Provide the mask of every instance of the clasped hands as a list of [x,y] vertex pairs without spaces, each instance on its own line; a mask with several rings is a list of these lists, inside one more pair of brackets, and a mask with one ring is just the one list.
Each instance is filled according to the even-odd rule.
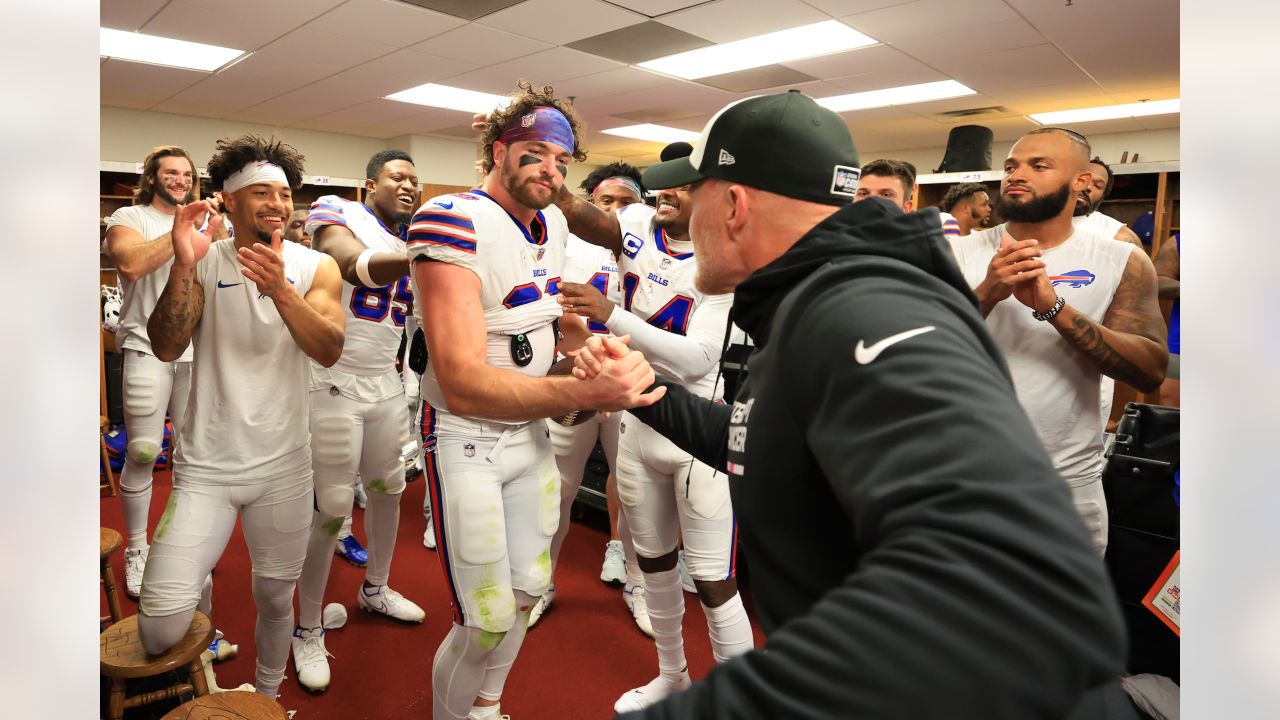
[[980,287],[990,299],[992,305],[1012,296],[1024,305],[1039,313],[1048,312],[1056,303],[1056,294],[1046,271],[1045,263],[1041,258],[1043,254],[1037,239],[1015,240],[1009,233],[1005,232],[995,255],[989,264],[986,277]]
[[656,374],[642,353],[629,347],[630,336],[606,337],[592,335],[581,348],[568,353],[574,360],[573,374],[576,379],[592,385],[590,407],[609,412],[649,406],[661,399],[666,394],[666,387],[660,386],[648,391],[656,379]]

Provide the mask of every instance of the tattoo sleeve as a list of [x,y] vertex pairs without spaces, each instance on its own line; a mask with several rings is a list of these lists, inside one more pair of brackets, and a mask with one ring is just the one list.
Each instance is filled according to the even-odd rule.
[[1146,255],[1140,252],[1131,252],[1126,268],[1102,323],[1074,310],[1055,320],[1055,326],[1066,340],[1093,360],[1101,372],[1144,392],[1154,390],[1163,381],[1169,356],[1164,341],[1165,328],[1157,300],[1155,271]]
[[172,273],[148,321],[147,330],[157,358],[167,361],[171,361],[181,355],[189,344],[195,327],[203,314],[204,298],[202,286],[190,275],[176,277]]

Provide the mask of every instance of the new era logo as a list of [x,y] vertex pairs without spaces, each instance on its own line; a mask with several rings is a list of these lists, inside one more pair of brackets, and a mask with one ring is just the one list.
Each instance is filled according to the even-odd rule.
[[727,165],[733,165],[735,162],[735,157],[724,149],[719,150],[718,165],[722,166]]

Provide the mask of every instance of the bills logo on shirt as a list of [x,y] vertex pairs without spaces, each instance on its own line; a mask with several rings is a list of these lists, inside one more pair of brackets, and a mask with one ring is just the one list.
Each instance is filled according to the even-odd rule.
[[1062,284],[1072,288],[1081,288],[1092,284],[1096,279],[1096,275],[1086,270],[1085,269],[1068,271],[1059,275],[1050,276],[1051,285],[1056,287]]

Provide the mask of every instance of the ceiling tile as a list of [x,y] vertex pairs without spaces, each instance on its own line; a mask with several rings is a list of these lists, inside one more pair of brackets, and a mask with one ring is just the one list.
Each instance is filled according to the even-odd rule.
[[455,17],[467,20],[473,20],[490,14],[524,1],[525,0],[402,0],[405,2]]
[[100,102],[104,105],[142,109],[150,108],[157,103],[209,77],[208,73],[112,59],[100,65]]
[[873,73],[882,76],[883,82],[874,87],[893,87],[907,83],[898,81],[902,78],[926,75],[934,79],[946,79],[940,72],[888,45],[877,45],[808,59],[786,62],[786,66],[815,77],[831,79]]
[[653,18],[709,2],[714,0],[620,0],[616,4],[634,12]]
[[[978,50],[985,53],[1044,44],[1049,41],[1038,30],[1019,18],[966,29],[960,34],[966,38],[980,39],[980,45],[967,42],[957,42],[957,33],[949,28],[938,33],[901,39],[893,42],[893,47],[918,60],[926,62],[934,62],[972,54]],[[944,68],[946,63],[937,63]]]
[[340,4],[342,0],[213,0],[175,0],[142,28],[145,33],[245,50],[256,50]]
[[472,23],[457,29],[446,32],[408,48],[416,51],[469,62],[479,67],[501,62],[551,48],[552,44]]
[[685,117],[709,115],[719,110],[730,102],[740,97],[736,94],[690,82],[674,82],[654,88],[618,94],[603,98],[591,99],[579,98],[576,105],[589,113],[601,113],[611,115],[622,113],[648,112],[653,113],[674,112]]
[[711,45],[710,41],[658,22],[648,21],[569,43],[568,47],[592,54],[630,64],[638,63]]
[[618,68],[580,77],[559,81],[556,87],[557,91],[567,96],[586,97],[596,98],[621,93],[656,87],[672,82],[667,76],[632,67]]
[[696,82],[732,92],[738,93],[759,91],[771,88],[789,88],[817,80],[818,79],[782,65],[775,64],[721,75],[700,78]]
[[756,0],[717,0],[685,10],[660,17],[661,22],[696,36],[703,37],[717,43],[722,43],[828,20],[830,17],[799,0],[771,0],[767,3]]
[[243,60],[160,104],[155,109],[167,112],[223,117],[377,57],[395,51],[391,47],[341,37],[303,27]]
[[395,0],[351,0],[309,23],[308,27],[352,38],[401,47],[410,45],[466,24],[465,20]]
[[1051,84],[1060,84],[1084,81],[1089,79],[1081,70],[1052,45],[1045,44],[1029,47],[950,59],[947,64],[947,69],[955,79],[980,92],[992,92]]
[[837,18],[917,1],[915,0],[806,0],[806,3],[825,13]]
[[642,22],[648,18],[597,0],[528,0],[519,4],[480,19],[478,24],[558,44],[564,44]]
[[554,84],[559,81],[623,67],[621,63],[616,62],[563,47],[557,47],[523,57],[447,78],[442,84],[491,93],[506,93],[514,91],[518,79],[526,79],[535,84]]
[[135,31],[141,28],[143,24],[164,7],[169,0],[115,0],[110,2],[100,3],[99,10],[99,21],[100,27],[130,31]]
[[[854,28],[882,42],[895,42],[910,38],[937,34],[945,29],[955,34],[960,30],[1019,18],[1016,12],[1001,0],[917,0],[912,2],[842,17],[842,21]],[[981,42],[975,42],[975,46],[980,46]]]

